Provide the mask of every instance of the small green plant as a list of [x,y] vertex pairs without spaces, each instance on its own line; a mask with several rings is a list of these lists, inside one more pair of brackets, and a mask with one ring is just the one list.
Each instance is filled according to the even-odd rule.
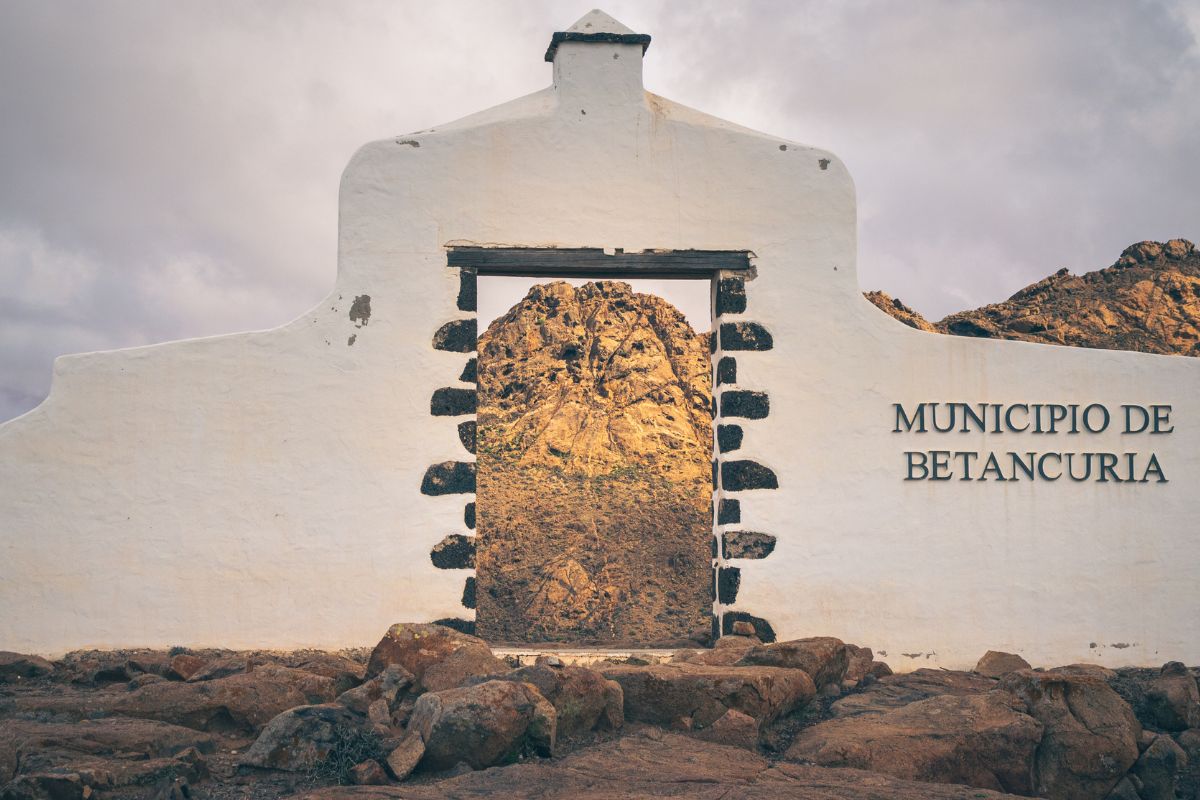
[[351,771],[354,766],[368,760],[382,760],[386,757],[380,736],[371,731],[355,728],[336,728],[333,745],[325,759],[317,763],[310,773],[310,778],[316,783],[346,785],[351,783]]

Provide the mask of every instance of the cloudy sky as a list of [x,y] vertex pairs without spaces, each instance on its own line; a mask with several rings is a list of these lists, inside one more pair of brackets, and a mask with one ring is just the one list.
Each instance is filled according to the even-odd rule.
[[[319,300],[334,281],[337,185],[343,165],[363,142],[435,125],[544,87],[551,77],[542,56],[551,31],[565,28],[591,6],[569,2],[268,0],[0,1],[0,419],[26,411],[45,396],[55,355],[281,324]],[[652,91],[739,123],[836,151],[855,177],[860,205],[860,280],[864,288],[883,288],[932,318],[1001,299],[1061,266],[1080,272],[1108,265],[1132,241],[1200,236],[1200,0],[1005,0],[769,2],[611,0],[604,8],[634,29],[655,36],[645,62],[646,85]]]

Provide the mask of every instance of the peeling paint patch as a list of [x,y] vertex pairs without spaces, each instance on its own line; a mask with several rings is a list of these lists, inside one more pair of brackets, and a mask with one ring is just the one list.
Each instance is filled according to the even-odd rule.
[[1112,643],[1110,646],[1116,649],[1126,649],[1135,646],[1129,643],[1119,642],[1117,643]]
[[826,159],[822,158],[824,159],[819,159],[818,163],[821,170],[827,170],[830,163],[830,159]]
[[411,146],[415,148],[420,148],[420,142],[414,139],[396,139],[396,144],[401,145],[406,145]]
[[356,334],[353,334],[348,337],[347,346],[353,346],[356,340],[357,336]]
[[363,294],[355,297],[349,312],[349,319],[359,328],[363,327],[368,324],[371,314],[371,296]]
[[786,151],[788,148],[786,144],[780,144],[779,146],[779,150],[782,151]]
[[922,657],[924,653],[919,652],[917,653],[901,653],[901,655],[907,658],[914,659]]

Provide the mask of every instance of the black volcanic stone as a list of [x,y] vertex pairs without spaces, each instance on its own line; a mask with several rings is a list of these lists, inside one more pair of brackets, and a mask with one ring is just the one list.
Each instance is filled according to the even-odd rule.
[[768,395],[763,392],[744,390],[724,390],[720,396],[720,415],[727,417],[737,417],[749,419],[762,419],[769,415],[770,405]]
[[728,605],[735,602],[740,583],[740,569],[735,567],[722,567],[718,569],[717,585],[718,602]]
[[464,509],[464,523],[468,529],[475,529],[476,525],[476,504],[473,502],[467,503]]
[[434,566],[440,569],[474,569],[476,548],[474,537],[458,534],[452,534],[447,536],[431,550],[431,559]]
[[472,609],[476,608],[476,577],[468,577],[465,581],[464,589],[461,602],[465,608]]
[[477,383],[477,358],[472,358],[467,361],[462,372],[458,379],[463,382],[473,383]]
[[722,540],[723,557],[727,559],[734,558],[757,559],[765,558],[773,552],[776,544],[776,537],[769,534],[747,531],[728,531],[723,533]]
[[746,308],[745,280],[739,277],[719,278],[717,289],[716,304],[716,312],[718,316],[729,313],[743,313]]
[[423,494],[434,496],[452,494],[463,494],[474,493],[476,488],[476,464],[472,462],[447,461],[430,466],[427,470],[422,481],[421,490]]
[[458,618],[444,618],[436,620],[432,623],[451,628],[465,634],[475,635],[476,629],[476,625],[475,621]]
[[458,424],[458,433],[460,441],[466,450],[473,454],[476,452],[476,439],[477,423],[474,419],[462,422]]
[[477,279],[476,270],[472,268],[461,268],[460,273],[460,286],[457,301],[457,306],[460,311],[477,311]]
[[778,489],[778,478],[772,470],[756,462],[748,460],[725,461],[721,467],[722,488],[731,491],[737,491],[761,489]]
[[757,637],[765,644],[776,641],[776,635],[771,625],[764,619],[756,617],[744,612],[728,611],[723,616],[722,625],[723,635],[731,635],[734,623],[740,621],[750,622],[755,629]]
[[470,319],[456,320],[447,323],[439,328],[433,338],[433,347],[439,350],[464,353],[475,351],[477,339],[477,325],[475,317]]
[[434,416],[458,416],[477,413],[477,390],[448,387],[436,389],[431,398],[430,413]]
[[719,503],[718,508],[717,521],[719,525],[739,523],[741,519],[740,506],[740,501],[736,499],[722,499]]
[[763,351],[773,349],[773,340],[770,333],[760,324],[752,322],[730,322],[720,324],[720,333],[721,349],[729,351]]
[[717,439],[719,451],[723,453],[736,450],[741,447],[743,436],[743,431],[741,427],[736,425],[719,425],[717,429]]
[[733,357],[725,356],[719,359],[716,370],[716,385],[731,384],[737,383],[737,366],[736,361]]

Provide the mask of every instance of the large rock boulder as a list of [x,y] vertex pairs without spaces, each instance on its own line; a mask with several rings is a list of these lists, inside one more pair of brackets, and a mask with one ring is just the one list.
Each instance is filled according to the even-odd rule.
[[300,706],[280,713],[266,724],[251,747],[242,756],[240,763],[247,766],[293,771],[309,771],[327,759],[340,741],[346,738],[346,734],[358,730],[365,730],[366,720],[339,703]]
[[1151,724],[1165,731],[1181,731],[1191,728],[1200,728],[1200,692],[1195,678],[1183,664],[1178,662],[1169,662],[1160,669],[1160,674],[1149,681],[1145,691],[1145,709]]
[[755,646],[749,650],[738,663],[742,665],[777,667],[802,670],[808,673],[818,688],[831,684],[840,684],[846,673],[851,653],[844,642],[833,637],[812,637],[808,638]]
[[733,635],[720,637],[712,648],[698,649],[686,649],[676,652],[671,659],[671,663],[688,663],[715,666],[731,666],[737,663],[752,649],[761,643],[756,637]]
[[389,711],[395,710],[399,701],[401,692],[413,684],[414,678],[410,673],[398,664],[391,664],[380,673],[356,687],[348,690],[338,696],[337,701],[359,714],[366,716],[372,704],[380,700],[384,701]]
[[824,766],[860,768],[911,780],[958,784],[1022,794],[1031,794],[1033,765],[1043,726],[1027,714],[1006,692],[993,692],[968,696],[940,695],[880,714],[863,714],[820,723],[803,730],[786,753],[788,760],[813,763]]
[[413,676],[416,688],[422,691],[439,691],[460,686],[467,678],[483,675],[497,675],[508,671],[508,665],[494,656],[483,640],[447,627],[435,624],[401,623],[391,626],[371,654],[366,671],[367,678],[376,676],[391,664],[398,664]]
[[54,665],[45,659],[35,655],[29,655],[6,651],[0,651],[0,683],[13,683],[34,678],[48,676],[54,672]]
[[1142,783],[1139,792],[1140,800],[1174,800],[1179,775],[1188,767],[1188,758],[1182,748],[1167,735],[1156,735],[1150,744],[1139,757],[1131,772]]
[[1106,796],[1136,761],[1139,755],[1138,742],[1142,729],[1129,705],[1102,680],[1087,676],[1026,670],[1012,673],[1001,680],[1001,687],[1022,703],[1029,714],[1042,723],[1045,729],[1035,762],[1035,791],[1038,795],[1061,800],[1090,800]]
[[[557,717],[556,733],[559,738],[571,737],[597,729],[615,730],[622,727],[624,720],[622,687],[617,682],[606,678],[599,672],[582,666],[552,663],[550,659],[542,658],[534,665],[514,670],[496,678],[498,680],[526,682],[533,685],[555,708]],[[472,679],[481,683],[486,679]]]
[[602,668],[604,676],[620,684],[624,694],[625,718],[685,730],[707,728],[722,718],[730,708],[754,718],[760,726],[808,704],[815,697],[816,689],[810,676],[804,670],[773,667],[725,667],[681,663],[643,666],[617,665]]
[[851,644],[846,644],[849,656],[847,669],[843,680],[852,686],[861,683],[868,678],[877,679],[893,674],[891,669],[886,663],[876,660],[872,649],[868,647],[862,647]]
[[998,679],[1012,672],[1031,668],[1031,666],[1025,659],[1018,655],[1010,653],[989,650],[978,662],[973,671],[985,677]]
[[478,685],[427,693],[417,700],[408,724],[409,732],[420,736],[425,748],[421,764],[427,769],[442,770],[464,763],[475,769],[483,769],[498,764],[510,762],[527,753],[548,756],[553,754],[556,737],[556,713],[554,707],[530,684],[510,681],[492,680]]
[[962,696],[987,692],[996,688],[996,681],[971,672],[927,669],[920,669],[913,672],[883,676],[864,690],[836,701],[830,708],[837,717],[871,713],[883,713],[927,698],[944,695]]

